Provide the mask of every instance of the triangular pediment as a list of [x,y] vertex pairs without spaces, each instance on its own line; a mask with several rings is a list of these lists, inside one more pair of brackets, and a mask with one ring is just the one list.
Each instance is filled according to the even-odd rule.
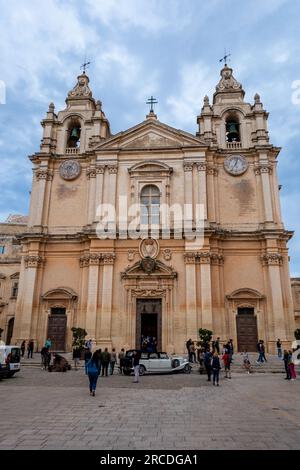
[[179,130],[155,120],[151,120],[149,119],[137,125],[108,139],[95,147],[94,150],[131,150],[141,149],[174,148],[208,146],[198,138],[186,132]]

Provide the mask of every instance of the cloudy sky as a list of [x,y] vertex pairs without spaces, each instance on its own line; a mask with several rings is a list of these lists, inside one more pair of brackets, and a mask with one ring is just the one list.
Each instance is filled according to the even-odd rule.
[[157,112],[161,121],[190,132],[196,133],[196,117],[202,105],[203,96],[207,94],[211,97],[219,78],[220,62],[225,46],[231,53],[231,63],[236,77],[243,85],[246,92],[246,100],[252,102],[255,92],[259,93],[266,109],[270,112],[269,128],[272,144],[282,147],[278,167],[281,190],[282,209],[286,228],[296,230],[296,235],[290,243],[291,273],[300,277],[300,160],[299,149],[300,125],[300,47],[299,34],[300,2],[288,0],[247,0],[240,2],[233,0],[19,0],[0,0],[0,101],[3,102],[5,84],[6,104],[0,104],[0,181],[1,185],[0,220],[4,220],[10,213],[27,213],[31,180],[31,165],[26,156],[38,150],[41,137],[40,121],[44,116],[50,101],[54,101],[57,110],[62,109],[67,92],[72,88],[85,56],[92,62],[89,72],[93,94],[97,99],[101,99],[113,133],[123,130],[143,120],[147,111],[146,98],[153,93],[159,100]]

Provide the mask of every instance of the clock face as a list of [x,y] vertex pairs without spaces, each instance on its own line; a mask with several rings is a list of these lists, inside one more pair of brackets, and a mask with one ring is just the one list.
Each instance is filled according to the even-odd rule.
[[224,162],[224,167],[227,172],[233,175],[240,175],[244,173],[247,169],[248,167],[248,163],[245,157],[241,155],[231,155],[226,158]]

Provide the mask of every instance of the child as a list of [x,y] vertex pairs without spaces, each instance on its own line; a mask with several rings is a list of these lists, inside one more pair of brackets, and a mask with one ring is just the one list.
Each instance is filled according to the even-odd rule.
[[245,350],[243,354],[242,353],[243,359],[243,363],[244,367],[246,370],[249,375],[252,371],[251,364],[250,362],[248,353]]

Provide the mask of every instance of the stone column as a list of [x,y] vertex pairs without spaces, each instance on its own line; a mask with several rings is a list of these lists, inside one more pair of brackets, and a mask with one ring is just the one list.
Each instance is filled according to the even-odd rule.
[[102,256],[103,265],[102,286],[102,300],[101,309],[100,328],[97,332],[99,340],[98,342],[104,347],[111,347],[112,343],[111,334],[112,299],[113,285],[113,270],[114,266],[115,254],[113,253],[103,253]]
[[87,302],[86,325],[86,330],[89,337],[96,339],[96,330],[98,295],[98,289],[99,281],[98,283],[99,273],[99,267],[101,256],[99,253],[90,253],[89,256],[89,264],[88,285]]
[[197,308],[196,285],[196,253],[192,252],[188,252],[184,253],[186,284],[185,288],[186,292],[186,338],[196,339],[198,335],[197,329],[198,325],[197,318]]
[[96,170],[93,166],[87,170],[87,175],[89,180],[88,205],[88,218],[87,223],[88,225],[92,224],[95,218],[95,199],[96,179]]
[[192,227],[193,217],[192,209],[193,205],[193,162],[184,162],[183,166],[184,170],[184,180],[185,204],[188,204],[191,210],[190,211],[188,215],[184,213],[184,222],[188,224],[188,227]]
[[109,179],[109,201],[115,208],[116,204],[116,185],[117,179],[118,165],[116,164],[110,164],[108,165]]
[[207,200],[208,198],[207,205],[208,203],[207,215],[209,222],[217,222],[218,217],[217,216],[216,200],[215,191],[215,176],[217,176],[218,172],[217,166],[213,166],[209,165],[211,166],[207,166],[206,173],[207,171],[207,195],[208,193]]
[[271,192],[270,179],[269,175],[272,173],[272,166],[266,163],[261,163],[255,167],[256,174],[260,174],[261,176],[262,189],[264,205],[264,222],[273,222],[274,220],[272,202]]
[[94,221],[97,221],[97,217],[96,215],[98,206],[102,204],[103,200],[103,190],[104,176],[105,166],[97,163],[96,168],[96,177],[95,198],[94,219]]
[[265,253],[262,257],[263,264],[268,267],[269,287],[271,295],[273,317],[274,333],[275,336],[274,341],[278,338],[284,341],[286,338],[285,319],[283,301],[283,296],[281,282],[281,273],[280,273],[282,262],[282,255],[278,253]]
[[35,173],[36,178],[38,182],[36,189],[36,194],[32,196],[35,201],[35,205],[32,204],[31,209],[30,219],[30,223],[35,226],[39,226],[43,225],[43,211],[45,200],[45,194],[47,181],[51,181],[53,176],[51,171],[47,168],[40,167],[42,168],[37,169]]
[[211,281],[211,256],[210,252],[199,252],[200,260],[200,274],[201,278],[200,283],[201,299],[202,321],[202,328],[213,330],[212,311],[212,304]]
[[20,283],[22,283],[22,290],[19,292],[16,309],[16,320],[15,329],[13,337],[13,342],[18,341],[21,339],[30,339],[32,332],[32,318],[34,298],[37,279],[38,266],[39,268],[44,260],[38,255],[28,255],[24,257],[24,263],[25,269],[22,276],[20,278]]
[[204,221],[208,220],[207,219],[207,197],[206,176],[206,163],[202,162],[197,164],[198,174],[198,200],[199,204],[202,204],[204,208]]

